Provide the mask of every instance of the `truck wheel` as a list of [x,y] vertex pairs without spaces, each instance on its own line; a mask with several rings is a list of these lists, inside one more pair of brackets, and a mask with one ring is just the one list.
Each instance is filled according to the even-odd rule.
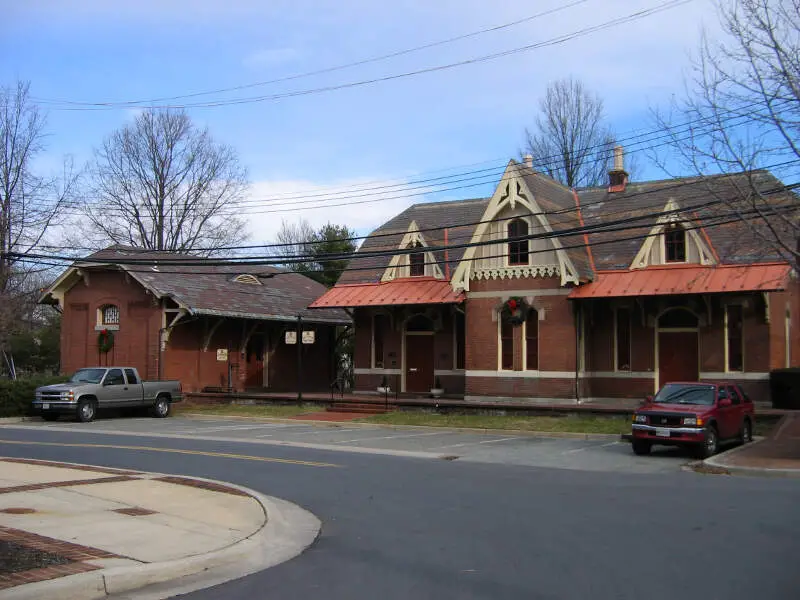
[[751,441],[752,441],[752,427],[751,423],[749,419],[745,419],[743,423],[742,429],[740,435],[740,443],[744,445]]
[[85,399],[79,401],[77,408],[77,417],[80,422],[89,422],[93,421],[96,415],[96,408],[95,403],[91,400]]
[[651,448],[651,442],[644,440],[632,440],[632,447],[634,454],[641,456],[650,454]]
[[705,439],[701,453],[703,458],[708,458],[717,453],[719,441],[717,432],[714,426],[710,426],[705,431]]
[[163,396],[157,397],[152,409],[152,415],[157,418],[165,418],[169,416],[170,410],[170,403],[168,399]]

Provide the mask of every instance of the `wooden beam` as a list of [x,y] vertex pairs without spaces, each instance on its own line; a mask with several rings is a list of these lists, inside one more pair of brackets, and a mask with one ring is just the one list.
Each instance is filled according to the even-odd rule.
[[226,318],[221,318],[212,325],[210,329],[207,333],[204,340],[203,345],[203,351],[207,351],[213,336],[216,331],[223,322],[226,321]]

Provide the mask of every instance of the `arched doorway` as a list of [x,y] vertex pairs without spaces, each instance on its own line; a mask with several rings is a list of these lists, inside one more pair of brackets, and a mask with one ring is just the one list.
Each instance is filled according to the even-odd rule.
[[428,393],[434,384],[434,325],[432,320],[425,315],[419,314],[410,318],[405,324],[404,345],[404,362],[405,366],[404,379],[404,391],[414,393]]
[[659,388],[666,383],[678,381],[685,381],[690,382],[699,380],[699,342],[698,329],[699,323],[697,315],[685,307],[669,308],[662,313],[657,320],[656,339],[656,359],[658,367],[658,379],[657,384]]

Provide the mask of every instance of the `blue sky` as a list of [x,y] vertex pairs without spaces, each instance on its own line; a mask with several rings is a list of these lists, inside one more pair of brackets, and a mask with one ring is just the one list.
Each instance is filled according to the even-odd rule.
[[[326,207],[324,197],[315,209],[283,202],[279,208],[304,208],[302,212],[266,213],[265,199],[287,194],[302,195],[406,181],[433,175],[501,165],[520,151],[525,127],[533,123],[539,98],[552,79],[575,76],[603,97],[611,125],[620,133],[653,129],[648,110],[666,104],[672,95],[681,93],[690,53],[696,48],[702,24],[716,32],[714,5],[708,0],[695,0],[660,14],[552,46],[477,64],[362,87],[261,102],[189,110],[196,122],[209,127],[214,137],[236,148],[253,181],[249,217],[253,242],[271,241],[282,219],[344,223],[364,233],[414,201],[485,196],[493,191],[490,184],[430,195],[389,199],[348,207]],[[35,98],[93,102],[150,99],[249,84],[352,62],[510,22],[566,4],[563,0],[524,2],[465,0],[396,0],[392,2],[305,0],[283,1],[141,0],[129,3],[94,0],[29,0],[21,2],[4,1],[4,34],[1,40],[0,83],[9,84],[18,78],[30,81]],[[664,0],[588,0],[575,7],[513,27],[396,58],[316,76],[188,100],[225,99],[323,87],[430,67],[535,43],[657,5]],[[84,163],[104,137],[133,117],[134,109],[66,110],[61,103],[49,106],[48,149],[41,163],[43,169],[56,168],[65,153]],[[656,168],[647,168],[643,177],[663,177]]]

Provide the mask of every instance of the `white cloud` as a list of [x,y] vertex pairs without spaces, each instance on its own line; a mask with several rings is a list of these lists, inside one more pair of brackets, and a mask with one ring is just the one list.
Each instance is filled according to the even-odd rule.
[[283,220],[294,223],[302,219],[308,221],[312,227],[317,228],[330,222],[336,225],[345,225],[359,235],[367,234],[412,204],[425,201],[423,196],[406,197],[402,187],[389,187],[403,183],[396,180],[359,179],[324,183],[301,180],[274,180],[258,181],[251,185],[246,204],[239,216],[247,219],[251,243],[274,242]]

